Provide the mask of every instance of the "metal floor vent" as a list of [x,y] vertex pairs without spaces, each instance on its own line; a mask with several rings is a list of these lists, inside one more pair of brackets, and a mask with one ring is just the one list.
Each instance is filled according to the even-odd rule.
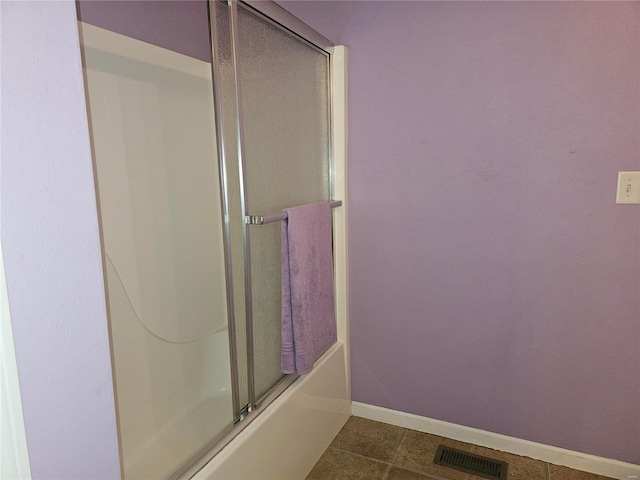
[[439,445],[433,463],[493,480],[507,480],[507,462],[498,461],[485,457]]

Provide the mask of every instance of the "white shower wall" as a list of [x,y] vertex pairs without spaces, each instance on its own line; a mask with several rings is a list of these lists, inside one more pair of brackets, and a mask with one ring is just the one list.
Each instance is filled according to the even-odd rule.
[[102,225],[121,444],[125,478],[158,478],[166,475],[211,439],[231,427],[233,418],[223,239],[210,64],[80,22],[85,59],[92,136]]

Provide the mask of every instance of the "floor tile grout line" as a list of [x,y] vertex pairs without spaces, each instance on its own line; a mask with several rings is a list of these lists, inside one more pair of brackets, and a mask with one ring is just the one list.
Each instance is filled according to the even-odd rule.
[[404,433],[391,459],[390,464],[395,466],[395,462],[401,448],[406,438],[408,433],[408,429],[404,429]]
[[[400,449],[406,438],[408,434],[411,429],[404,428],[405,432],[391,461],[390,466],[386,475],[382,480],[388,480],[387,476],[390,472],[390,469],[393,467],[410,472],[429,479],[436,480],[447,480],[446,478],[421,471],[405,466],[399,467],[395,462]],[[464,480],[469,480],[469,474],[465,473],[465,477]],[[426,433],[427,435],[434,436],[436,435]],[[424,433],[423,431],[418,433]],[[468,444],[472,446],[474,444]]]
[[391,459],[388,467],[386,472],[382,479],[383,480],[387,480],[391,470],[393,467],[398,454],[401,447],[407,435],[408,431],[405,427],[403,435],[399,442]]
[[380,463],[387,465],[390,465],[389,462],[371,457],[354,452],[341,448],[329,445],[325,451],[326,452],[329,448],[336,450],[356,456],[362,458],[375,461],[375,462]]

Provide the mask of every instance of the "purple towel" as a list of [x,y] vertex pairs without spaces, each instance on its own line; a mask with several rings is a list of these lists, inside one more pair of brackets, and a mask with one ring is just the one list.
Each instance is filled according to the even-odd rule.
[[305,374],[311,371],[314,361],[337,340],[335,316],[331,218],[329,203],[317,203],[284,210],[288,216],[282,223],[282,351],[281,364],[283,372]]

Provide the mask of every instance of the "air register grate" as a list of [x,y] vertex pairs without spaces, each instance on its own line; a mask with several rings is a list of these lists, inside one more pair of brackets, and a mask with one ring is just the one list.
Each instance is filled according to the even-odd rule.
[[507,479],[507,462],[498,461],[485,457],[469,453],[440,445],[437,450],[433,463],[493,480],[503,480]]

